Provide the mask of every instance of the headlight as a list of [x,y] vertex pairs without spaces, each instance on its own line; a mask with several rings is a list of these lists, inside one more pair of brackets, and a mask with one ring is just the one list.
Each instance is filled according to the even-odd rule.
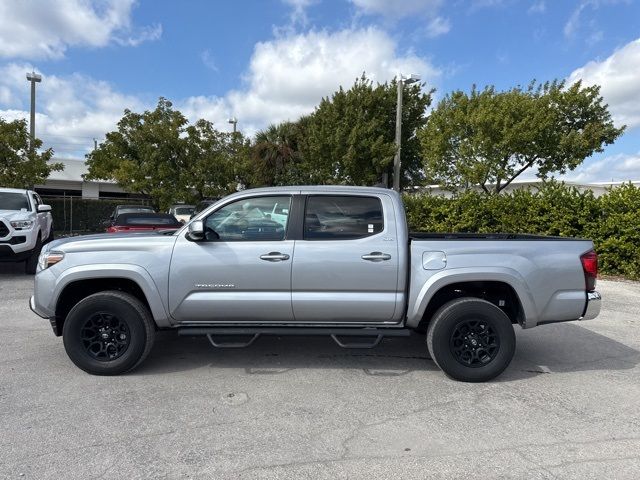
[[64,257],[64,253],[60,252],[52,251],[45,251],[40,254],[38,262],[40,269],[43,270],[61,261]]
[[34,222],[31,220],[19,220],[17,221],[12,221],[10,222],[11,226],[15,229],[20,229],[31,228]]

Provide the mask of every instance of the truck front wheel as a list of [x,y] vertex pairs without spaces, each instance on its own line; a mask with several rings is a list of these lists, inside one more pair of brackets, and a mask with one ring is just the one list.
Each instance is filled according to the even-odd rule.
[[515,334],[511,321],[503,311],[492,303],[478,298],[467,297],[453,300],[442,306],[435,314],[429,324],[427,334],[427,344],[431,357],[447,376],[456,380],[471,382],[481,382],[493,379],[505,370],[512,360],[515,350]]
[[103,291],[86,297],[73,307],[65,320],[63,328],[63,342],[68,356],[77,367],[91,374],[98,375],[117,375],[133,369],[144,360],[152,348],[155,332],[153,320],[145,305],[138,299],[132,295],[118,291]]
[[36,243],[34,249],[30,255],[25,262],[25,274],[35,274],[37,269],[38,259],[42,249],[42,243],[41,236],[38,232]]

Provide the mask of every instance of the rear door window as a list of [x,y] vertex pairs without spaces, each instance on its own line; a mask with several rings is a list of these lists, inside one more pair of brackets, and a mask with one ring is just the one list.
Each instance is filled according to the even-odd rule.
[[309,196],[306,203],[303,239],[308,240],[346,240],[363,238],[383,232],[384,226],[382,205],[379,198],[375,197],[353,196],[331,196],[319,195],[317,196]]

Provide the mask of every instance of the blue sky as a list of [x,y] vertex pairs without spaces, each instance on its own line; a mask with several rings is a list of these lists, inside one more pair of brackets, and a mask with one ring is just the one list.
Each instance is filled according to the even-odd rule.
[[600,84],[617,124],[628,124],[627,133],[617,142],[565,178],[579,181],[640,180],[640,2],[607,0],[408,0],[393,2],[389,0],[152,1],[148,0],[3,0],[0,4],[0,116],[8,120],[27,116],[29,88],[24,73],[33,68],[44,76],[38,88],[38,135],[62,157],[79,157],[117,123],[125,107],[138,110],[152,108],[160,95],[168,98],[191,119],[208,118],[224,131],[230,128],[227,118],[237,116],[239,128],[249,135],[271,123],[295,118],[312,110],[321,97],[349,84],[363,71],[382,83],[398,73],[419,73],[428,86],[437,88],[436,99],[451,90],[491,84],[503,89],[537,80],[566,79]]

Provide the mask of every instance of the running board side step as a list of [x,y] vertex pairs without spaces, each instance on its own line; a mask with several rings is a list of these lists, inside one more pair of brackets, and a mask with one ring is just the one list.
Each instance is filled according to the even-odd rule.
[[[317,328],[295,327],[244,327],[240,328],[230,327],[184,327],[178,329],[178,334],[182,336],[206,336],[212,345],[217,348],[242,348],[250,346],[262,335],[281,336],[330,336],[339,347],[346,348],[373,348],[379,344],[384,337],[407,337],[411,335],[411,330],[404,328]],[[214,337],[250,337],[248,341],[240,342],[232,341],[222,342]],[[357,342],[345,341],[345,337],[367,337],[368,342]]]

